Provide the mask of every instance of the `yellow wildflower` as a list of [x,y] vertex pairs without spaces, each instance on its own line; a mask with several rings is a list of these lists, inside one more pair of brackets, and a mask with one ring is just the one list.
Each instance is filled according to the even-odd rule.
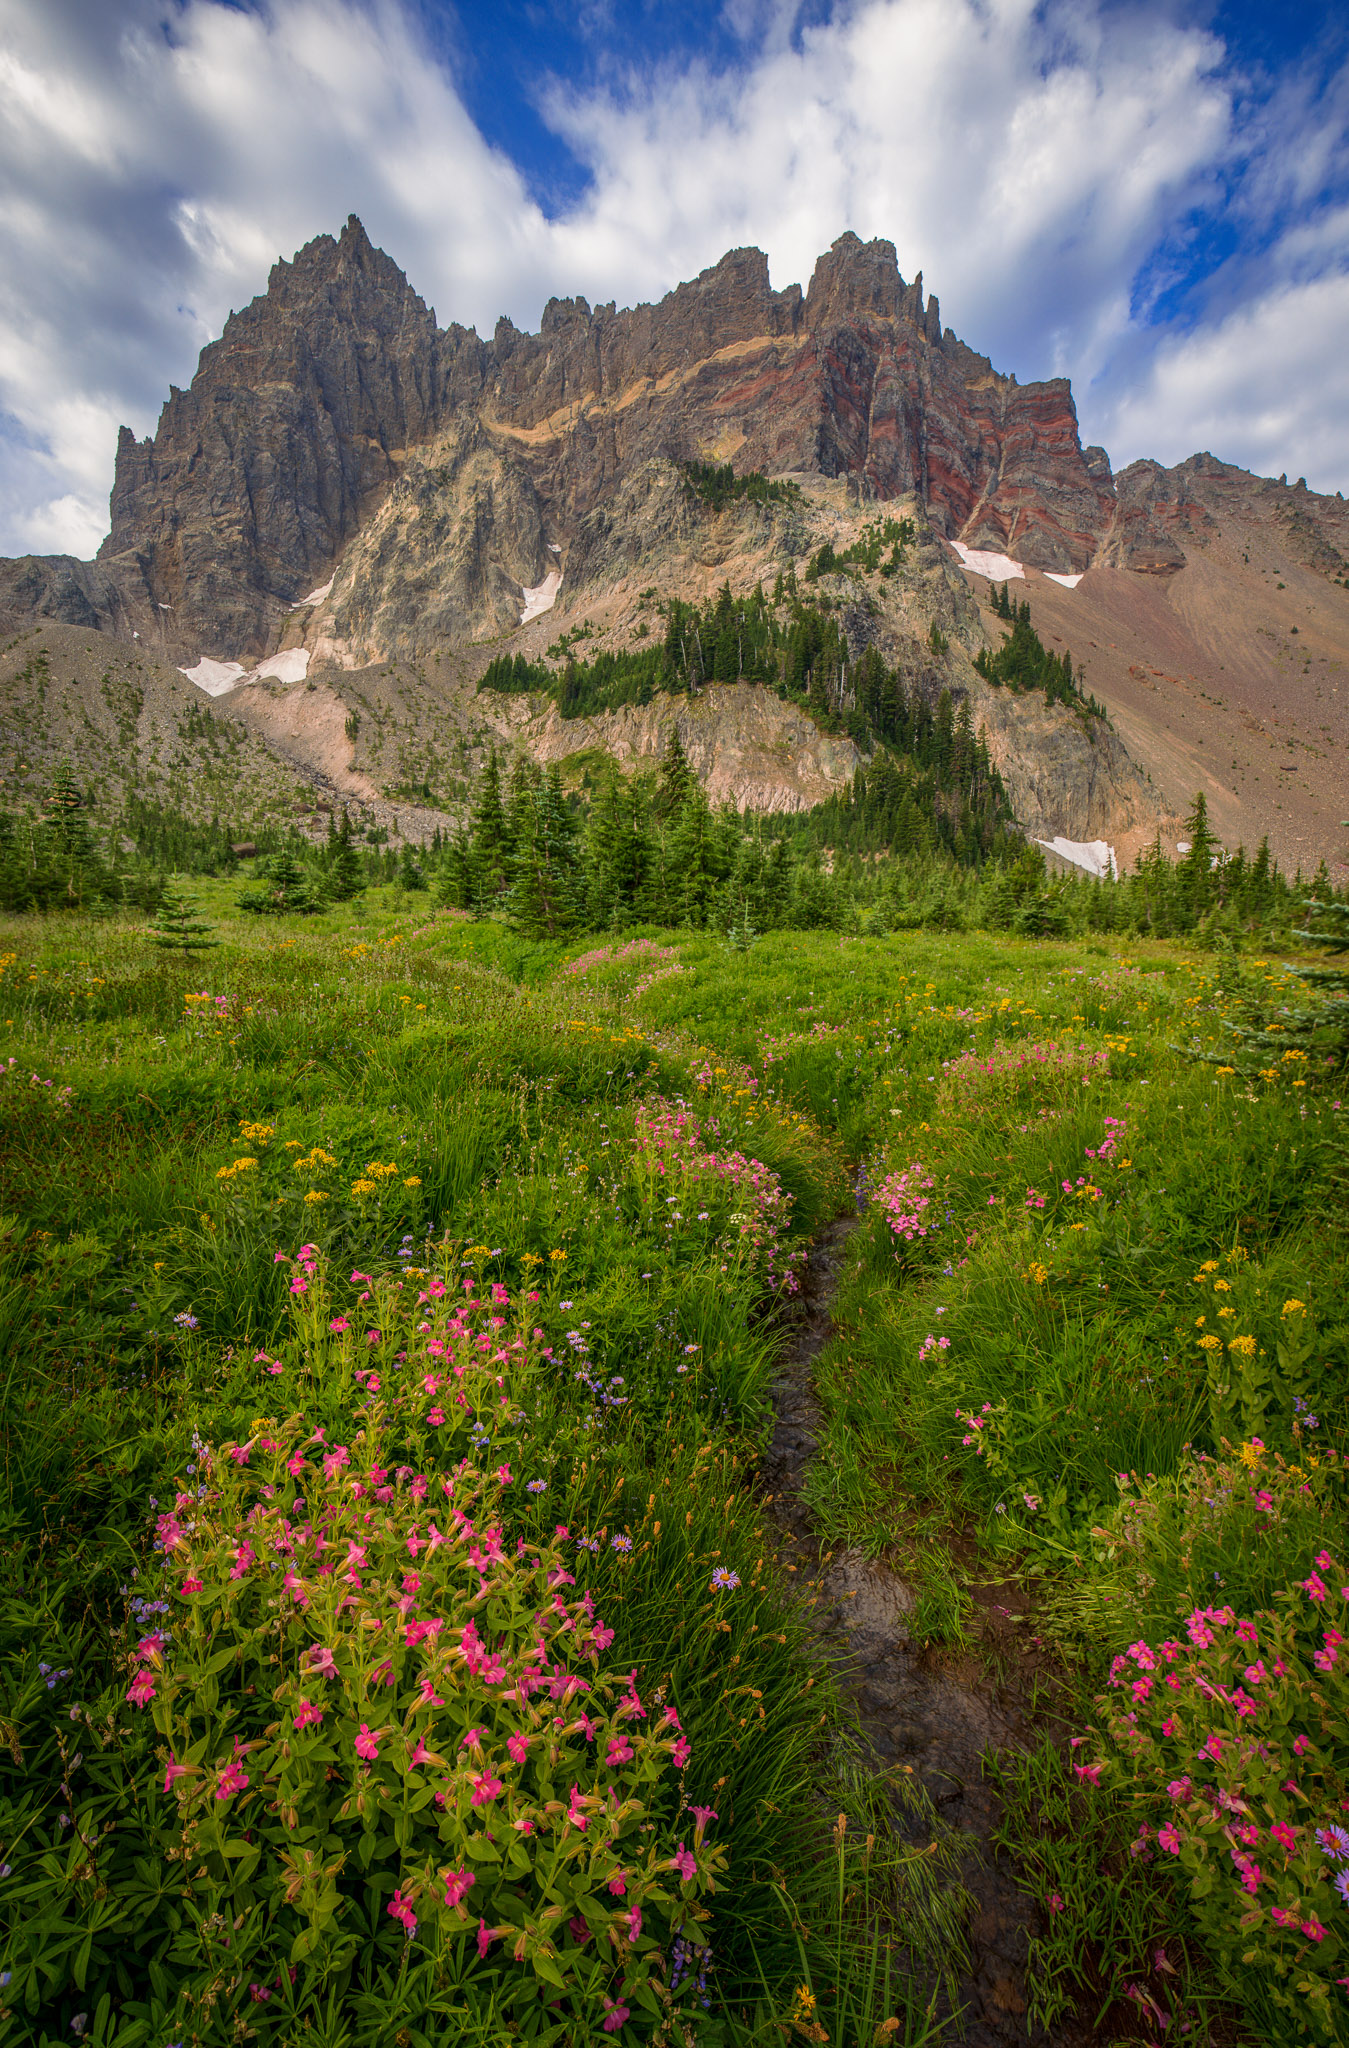
[[1257,1347],[1257,1339],[1251,1335],[1243,1335],[1232,1338],[1228,1345],[1228,1351],[1249,1357],[1254,1355]]
[[1231,1292],[1231,1285],[1227,1280],[1219,1279],[1213,1283],[1215,1291],[1220,1292]]
[[404,1187],[410,1189],[415,1189],[421,1187],[421,1179],[417,1176],[404,1177],[403,1183]]
[[1298,1299],[1293,1298],[1286,1301],[1281,1312],[1284,1317],[1296,1314],[1305,1314],[1305,1303]]
[[363,1196],[377,1191],[377,1184],[372,1180],[361,1178],[352,1183],[352,1193],[358,1196]]
[[567,1254],[563,1249],[554,1249],[549,1252],[549,1257],[551,1261],[560,1263],[566,1261]]
[[1222,1349],[1222,1339],[1212,1334],[1206,1334],[1198,1340],[1200,1347],[1209,1350]]
[[328,1199],[326,1191],[311,1189],[306,1194],[304,1198],[305,1204],[320,1204]]

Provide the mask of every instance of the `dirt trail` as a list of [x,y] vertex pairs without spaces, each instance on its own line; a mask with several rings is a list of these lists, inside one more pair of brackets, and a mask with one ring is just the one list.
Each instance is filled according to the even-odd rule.
[[[980,1758],[985,1747],[1021,1744],[1030,1731],[1014,1705],[998,1697],[993,1684],[967,1680],[942,1669],[940,1659],[911,1642],[906,1626],[914,1595],[895,1571],[842,1549],[822,1569],[822,1597],[813,1620],[838,1659],[863,1733],[883,1766],[908,1765],[921,1780],[943,1820],[970,1838],[961,1878],[976,1902],[970,1930],[970,1968],[960,1988],[964,2028],[944,2037],[972,2048],[1008,2048],[1028,2042],[1025,1979],[1028,1939],[1042,1909],[1016,1885],[1006,1858],[996,1856],[989,1841],[997,1819],[997,1801],[982,1777]],[[833,1331],[832,1305],[855,1216],[838,1220],[821,1232],[811,1251],[789,1345],[772,1386],[776,1425],[760,1474],[786,1552],[797,1546],[814,1566],[823,1549],[801,1487],[817,1447],[821,1412],[812,1381],[812,1366]],[[1077,2048],[1093,2039],[1089,2028],[1072,2023],[1028,2036],[1044,2048]]]

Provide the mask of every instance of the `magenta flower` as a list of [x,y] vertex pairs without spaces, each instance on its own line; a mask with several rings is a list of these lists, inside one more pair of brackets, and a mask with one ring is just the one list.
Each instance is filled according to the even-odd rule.
[[357,1756],[372,1762],[378,1759],[380,1733],[369,1729],[366,1723],[362,1723],[354,1744]]
[[613,1768],[630,1760],[634,1754],[631,1744],[625,1736],[614,1736],[609,1742],[604,1759],[606,1766]]
[[338,1674],[332,1651],[327,1647],[320,1645],[313,1645],[304,1654],[301,1660],[302,1665],[308,1675],[330,1679],[336,1678]]
[[502,1781],[495,1779],[488,1770],[471,1779],[471,1802],[474,1807],[491,1801],[501,1794],[503,1787]]
[[321,1724],[323,1720],[323,1711],[306,1698],[301,1698],[293,1717],[293,1726],[297,1731],[315,1724]]
[[630,2009],[620,2002],[616,2003],[610,2001],[606,1994],[605,2003],[608,2009],[601,2023],[603,2031],[612,2033],[617,2032],[630,2017]]
[[668,1867],[677,1870],[684,1881],[691,1881],[698,1871],[695,1857],[687,1850],[681,1840]]
[[389,1915],[400,1921],[409,1937],[414,1933],[417,1925],[417,1918],[412,1909],[411,1901],[404,1898],[400,1888],[395,1890],[393,1897],[386,1910]]
[[148,1671],[141,1670],[137,1673],[127,1691],[126,1698],[139,1708],[145,1708],[154,1697],[157,1691],[155,1680]]
[[695,1846],[701,1839],[708,1822],[719,1818],[717,1811],[709,1807],[693,1804],[689,1810],[694,1814],[696,1823]]
[[226,1766],[222,1772],[217,1786],[215,1796],[218,1801],[224,1801],[245,1788],[251,1782],[239,1763],[235,1761]]
[[476,1943],[480,1959],[485,1958],[491,1943],[496,1937],[495,1930],[488,1929],[484,1920],[480,1918],[479,1927],[476,1939]]
[[1159,1828],[1157,1835],[1158,1846],[1172,1855],[1179,1855],[1181,1846],[1179,1833],[1172,1823]]
[[683,1768],[691,1754],[691,1748],[686,1738],[681,1734],[672,1747],[671,1758],[676,1768]]
[[190,1774],[190,1767],[178,1764],[171,1754],[166,1770],[163,1789],[167,1793],[171,1791],[173,1784],[177,1777]]
[[517,1763],[523,1762],[528,1755],[529,1747],[529,1738],[519,1731],[513,1733],[507,1740],[507,1749],[513,1760]]
[[442,1873],[445,1882],[444,1903],[448,1906],[459,1911],[462,1917],[462,1902],[471,1886],[475,1883],[475,1876],[464,1868],[456,1871]]
[[184,1597],[200,1592],[203,1588],[203,1580],[190,1575],[183,1580],[180,1590]]

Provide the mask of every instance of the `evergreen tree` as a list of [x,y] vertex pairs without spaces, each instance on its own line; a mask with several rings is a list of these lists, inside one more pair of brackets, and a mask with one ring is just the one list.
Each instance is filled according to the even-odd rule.
[[262,886],[245,889],[238,898],[239,908],[257,915],[309,915],[323,909],[324,893],[316,878],[305,871],[288,847],[284,847],[258,865],[255,880]]
[[216,927],[196,917],[197,899],[172,888],[166,888],[161,895],[158,910],[149,933],[152,943],[164,949],[180,951],[186,955],[213,948],[220,942],[207,936]]
[[1180,900],[1189,916],[1183,921],[1190,923],[1202,916],[1217,901],[1218,889],[1214,863],[1221,857],[1221,843],[1209,824],[1205,794],[1201,790],[1196,795],[1185,825],[1189,846],[1178,875]]
[[521,828],[514,853],[512,882],[506,908],[512,925],[528,937],[559,938],[578,928],[582,904],[582,880],[575,839],[575,826],[562,791],[560,769],[554,765],[539,788],[529,792],[527,806],[521,805]]
[[510,857],[512,841],[501,793],[500,773],[496,749],[493,745],[479,784],[471,822],[472,845],[476,859],[477,890],[490,901],[502,896],[508,886]]
[[335,902],[351,901],[364,890],[365,884],[359,858],[355,849],[349,814],[344,807],[340,830],[334,831],[330,822],[328,853],[328,893]]
[[697,785],[681,743],[677,727],[672,726],[669,741],[662,764],[654,808],[659,819],[671,819],[682,809],[691,792]]

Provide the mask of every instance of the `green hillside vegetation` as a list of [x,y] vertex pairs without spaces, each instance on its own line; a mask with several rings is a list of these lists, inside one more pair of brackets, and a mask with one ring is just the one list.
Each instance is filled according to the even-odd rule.
[[[0,2007],[16,2038],[140,2048],[240,2040],[676,2041],[768,2048],[788,2037],[861,2044],[949,2038],[931,1998],[972,1937],[955,1841],[916,1782],[867,1758],[810,1619],[808,1570],[789,1573],[753,1482],[795,1274],[810,1236],[862,1198],[818,1383],[824,1418],[808,1489],[821,1540],[892,1560],[913,1593],[909,1629],[943,1683],[1002,1685],[1030,1717],[1031,1746],[989,1757],[1031,1926],[1027,2018],[1130,2039],[1140,1983],[1170,2039],[1338,2042],[1349,1941],[1333,1880],[1348,1750],[1339,1632],[1349,1371],[1342,1056],[1293,1044],[1246,1074],[1220,1058],[1238,1028],[1272,1037],[1318,994],[1276,960],[1188,956],[1169,943],[787,930],[730,944],[716,929],[537,940],[559,793],[545,781],[509,879],[513,920],[466,917],[390,881],[303,918],[238,915],[236,880],[197,879],[195,913],[10,918],[0,950],[0,1315],[2,1432]],[[1232,1842],[1227,1799],[1247,1801],[1259,1840]],[[203,951],[156,942],[193,926]]]
[[1043,691],[1046,701],[1084,708],[1090,715],[1104,720],[1106,713],[1093,696],[1083,696],[1073,671],[1071,653],[1067,650],[1061,658],[1045,648],[1032,627],[1029,601],[1014,604],[1009,597],[1009,585],[991,585],[992,606],[997,616],[1010,624],[1011,630],[995,653],[980,648],[974,664],[978,672],[994,686],[1005,686],[1014,693],[1029,690]]
[[760,472],[753,471],[737,474],[730,463],[720,465],[694,461],[680,465],[680,473],[688,493],[717,511],[734,502],[745,501],[756,504],[800,504],[803,495],[799,485],[784,479],[770,479]]
[[888,578],[894,576],[903,564],[906,552],[915,535],[914,521],[906,517],[899,520],[886,517],[866,523],[855,540],[840,552],[827,542],[810,558],[804,574],[806,582],[817,582],[822,575],[846,573],[854,569]]

